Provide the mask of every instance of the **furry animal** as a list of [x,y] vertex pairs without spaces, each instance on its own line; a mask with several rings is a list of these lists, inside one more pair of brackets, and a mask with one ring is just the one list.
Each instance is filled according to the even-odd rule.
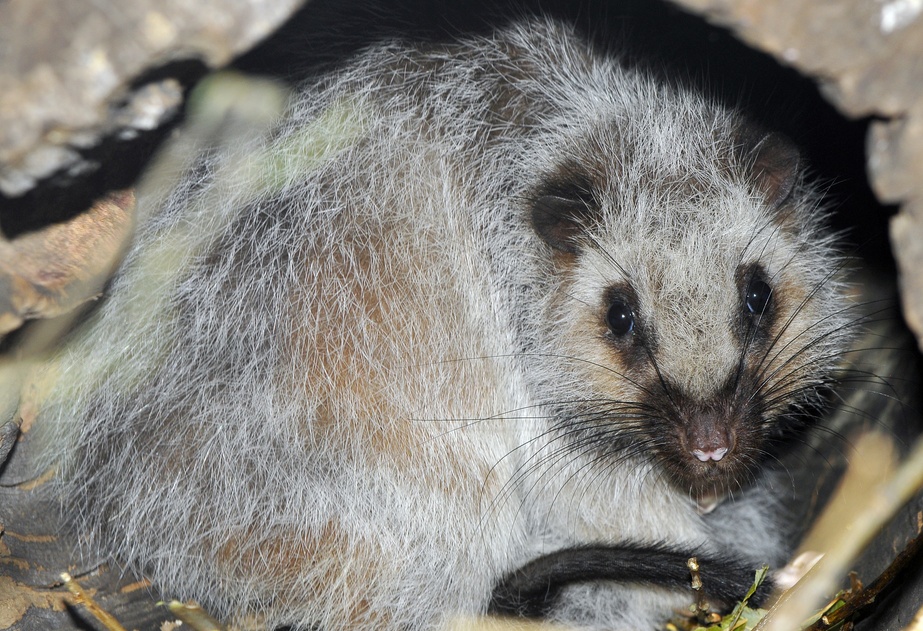
[[[105,299],[57,359],[58,383],[39,417],[52,456],[61,460],[63,493],[93,544],[143,572],[168,594],[195,599],[227,619],[257,614],[265,625],[333,630],[434,629],[452,616],[493,610],[541,615],[594,629],[647,629],[693,600],[680,569],[663,564],[695,554],[743,592],[758,567],[785,559],[788,532],[774,505],[780,475],[766,463],[773,436],[791,412],[816,403],[846,344],[844,294],[831,272],[839,265],[815,189],[802,177],[797,152],[783,137],[758,130],[738,113],[701,94],[624,66],[559,23],[537,18],[450,43],[383,42],[303,86],[271,133],[223,147],[207,146],[166,200],[140,200],[150,212]],[[610,551],[626,570],[594,578],[591,562],[544,594],[517,592],[515,570],[571,549],[584,558],[593,545]]]

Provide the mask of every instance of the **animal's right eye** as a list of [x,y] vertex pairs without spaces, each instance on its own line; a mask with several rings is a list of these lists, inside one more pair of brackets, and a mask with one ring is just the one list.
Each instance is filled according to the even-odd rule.
[[617,337],[622,337],[631,333],[634,328],[634,314],[629,304],[622,300],[616,299],[609,306],[606,317],[608,327],[611,333]]
[[753,316],[759,317],[765,314],[769,308],[772,296],[772,289],[765,281],[758,277],[754,277],[750,282],[745,293],[745,305],[748,312]]

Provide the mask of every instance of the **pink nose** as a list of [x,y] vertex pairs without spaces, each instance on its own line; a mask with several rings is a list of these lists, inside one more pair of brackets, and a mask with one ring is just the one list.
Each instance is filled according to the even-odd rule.
[[712,460],[719,461],[725,456],[728,451],[728,447],[723,447],[712,450],[706,451],[699,449],[692,450],[692,454],[700,461],[705,462]]
[[713,418],[706,416],[699,419],[697,424],[687,430],[685,445],[689,453],[702,463],[718,462],[725,458],[734,448],[734,433],[722,424],[715,422]]

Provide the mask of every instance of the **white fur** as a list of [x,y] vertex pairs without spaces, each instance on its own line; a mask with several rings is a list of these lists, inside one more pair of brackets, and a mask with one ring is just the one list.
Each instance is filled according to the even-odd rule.
[[[740,308],[734,273],[740,261],[761,261],[772,276],[807,292],[822,285],[790,329],[780,362],[801,352],[807,381],[825,375],[842,340],[835,336],[807,351],[801,340],[819,338],[840,326],[838,289],[822,277],[833,265],[829,243],[817,227],[814,196],[798,188],[799,231],[782,231],[749,181],[717,169],[712,149],[737,122],[737,115],[695,93],[668,86],[599,55],[561,25],[533,20],[484,38],[441,46],[382,45],[302,90],[271,138],[210,151],[143,226],[108,299],[58,360],[59,386],[40,417],[53,456],[64,460],[64,492],[98,545],[143,571],[168,595],[196,599],[226,618],[256,612],[268,624],[318,625],[322,629],[427,629],[453,616],[482,612],[497,578],[537,554],[584,541],[644,541],[715,551],[735,550],[758,565],[779,562],[785,553],[766,479],[707,517],[643,454],[598,463],[590,453],[561,452],[567,440],[552,430],[554,402],[631,395],[631,385],[612,375],[613,351],[595,328],[601,294],[612,282],[630,281],[660,335],[659,364],[665,375],[695,395],[712,393],[741,353],[727,325]],[[572,267],[560,272],[528,221],[528,195],[564,156],[608,164],[603,219]],[[650,588],[605,585],[570,589],[553,617],[599,629],[648,629],[688,598]],[[691,173],[713,185],[708,196],[694,200],[662,183]]]

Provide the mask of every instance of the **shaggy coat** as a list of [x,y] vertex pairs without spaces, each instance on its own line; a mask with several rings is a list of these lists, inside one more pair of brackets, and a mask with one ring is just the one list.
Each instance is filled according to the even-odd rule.
[[[59,380],[40,417],[52,457],[62,460],[62,491],[92,543],[144,573],[167,595],[194,599],[228,619],[255,614],[269,627],[282,624],[333,631],[434,629],[454,615],[484,613],[498,580],[540,555],[574,545],[615,544],[740,560],[753,569],[784,560],[786,530],[776,511],[766,449],[781,416],[816,399],[844,346],[842,291],[829,272],[838,266],[813,189],[804,182],[796,153],[782,137],[757,131],[734,111],[694,91],[667,83],[600,53],[562,24],[535,19],[452,43],[381,43],[299,89],[284,117],[268,133],[201,149],[182,181],[168,195],[139,200],[146,218],[107,297],[55,361]],[[647,629],[693,600],[688,590],[631,582],[588,581],[566,586],[547,614],[554,619],[610,630]]]

